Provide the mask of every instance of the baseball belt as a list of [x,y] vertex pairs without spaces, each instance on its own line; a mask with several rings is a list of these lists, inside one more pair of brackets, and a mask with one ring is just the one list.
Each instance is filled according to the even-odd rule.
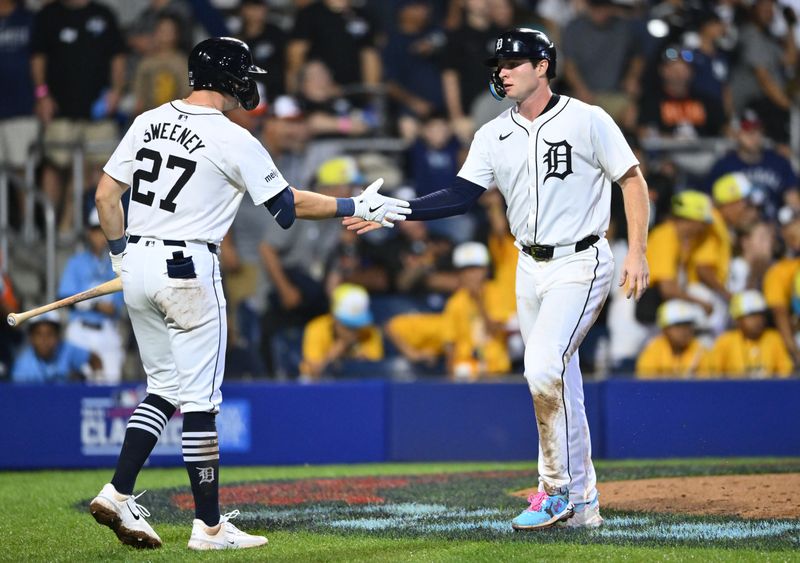
[[[185,241],[178,240],[160,239],[152,239],[155,240],[159,240],[165,246],[186,247],[187,245]],[[132,244],[138,244],[143,237],[139,235],[130,235],[128,238],[128,242]],[[207,241],[206,245],[208,249],[211,253],[216,254],[217,252],[217,245],[213,243],[208,243]]]
[[537,261],[546,261],[579,252],[587,249],[601,238],[596,235],[591,235],[574,244],[560,246],[540,245],[522,246],[522,251],[530,256]]

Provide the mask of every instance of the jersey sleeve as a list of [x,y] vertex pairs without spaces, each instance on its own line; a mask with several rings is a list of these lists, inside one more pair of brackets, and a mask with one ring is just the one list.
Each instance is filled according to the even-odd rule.
[[103,169],[106,174],[117,181],[129,186],[131,185],[134,171],[134,164],[135,160],[134,147],[135,132],[139,119],[137,118],[130,127],[106,164]]
[[248,133],[245,138],[243,146],[236,150],[236,159],[233,165],[232,177],[233,183],[250,194],[254,204],[260,206],[283,190],[289,185],[277,168],[268,152],[261,143]]
[[593,108],[591,131],[594,149],[600,165],[612,181],[617,181],[632,167],[638,165],[639,163],[619,127],[605,111],[599,108]]
[[486,189],[494,182],[494,175],[489,154],[489,147],[484,127],[475,134],[466,159],[457,176]]

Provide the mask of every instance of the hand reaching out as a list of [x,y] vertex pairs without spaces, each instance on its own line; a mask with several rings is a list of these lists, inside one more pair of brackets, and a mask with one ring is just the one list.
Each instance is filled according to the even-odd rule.
[[[344,224],[351,230],[358,230],[358,235],[381,226],[393,229],[393,222],[405,220],[405,215],[411,213],[410,204],[406,201],[385,196],[378,192],[383,183],[383,178],[380,178],[371,184],[358,196],[352,198],[355,203],[355,211],[352,218],[357,220],[348,223],[346,219]],[[379,225],[363,230],[368,227],[367,222],[374,222]],[[360,226],[356,228],[349,226],[359,224]]]

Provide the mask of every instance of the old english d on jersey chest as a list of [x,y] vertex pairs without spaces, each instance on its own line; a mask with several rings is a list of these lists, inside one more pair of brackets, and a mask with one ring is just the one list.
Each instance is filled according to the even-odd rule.
[[532,121],[527,120],[514,108],[506,111],[480,129],[476,136],[469,156],[459,176],[485,187],[495,182],[506,199],[511,230],[520,245],[570,245],[591,235],[602,236],[608,227],[610,216],[610,185],[638,163],[618,127],[603,110],[562,95],[555,105]]

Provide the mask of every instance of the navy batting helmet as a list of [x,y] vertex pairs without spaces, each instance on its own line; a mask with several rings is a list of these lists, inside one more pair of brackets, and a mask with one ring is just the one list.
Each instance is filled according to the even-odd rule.
[[[527,28],[515,28],[504,32],[496,39],[495,55],[484,62],[489,66],[496,67],[499,60],[504,59],[522,58],[534,61],[547,60],[548,66],[546,74],[549,79],[554,79],[556,72],[556,49],[554,44],[543,32]],[[490,81],[490,90],[493,96],[499,100],[505,97],[505,91],[502,85],[502,81],[499,76],[499,71],[495,70]]]
[[197,90],[211,90],[223,92],[234,96],[245,110],[252,110],[259,104],[259,94],[254,78],[266,74],[265,70],[253,64],[252,56],[248,47],[245,43],[237,39],[226,37],[218,37],[204,40],[195,46],[189,55],[188,66],[190,86]]

